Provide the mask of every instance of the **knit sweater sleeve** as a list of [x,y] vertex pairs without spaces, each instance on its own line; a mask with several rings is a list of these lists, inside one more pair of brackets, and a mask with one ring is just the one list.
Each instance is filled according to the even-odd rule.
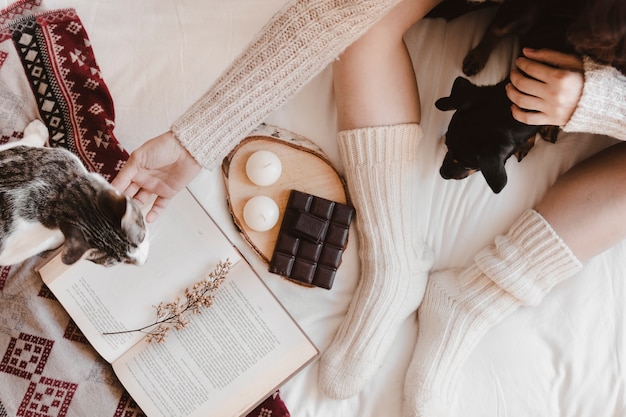
[[399,0],[289,0],[261,30],[253,40],[200,99],[171,125],[171,130],[181,143],[201,165],[210,168],[218,164],[235,145],[271,113],[298,92],[300,88],[320,72],[391,9]]
[[584,61],[584,84],[582,94],[574,113],[562,130],[572,132],[584,132],[607,135],[622,140],[626,140],[626,76],[616,69],[612,67],[599,64],[585,56]]

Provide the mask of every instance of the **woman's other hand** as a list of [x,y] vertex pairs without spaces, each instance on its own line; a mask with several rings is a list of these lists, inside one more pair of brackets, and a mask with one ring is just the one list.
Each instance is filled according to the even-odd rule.
[[510,75],[511,82],[506,86],[507,95],[512,102],[512,113],[515,119],[523,123],[531,125],[549,125],[564,126],[569,120],[576,108],[582,92],[584,82],[583,65],[582,58],[578,56],[545,49],[535,50],[524,48],[523,53],[516,61],[517,68],[513,70]]

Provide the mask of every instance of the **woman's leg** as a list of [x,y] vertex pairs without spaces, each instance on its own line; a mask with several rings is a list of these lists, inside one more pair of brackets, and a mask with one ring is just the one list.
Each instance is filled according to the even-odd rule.
[[626,238],[626,141],[608,148],[584,161],[560,177],[543,199],[537,204],[536,209],[550,224],[555,231],[567,244],[578,258],[584,262]]
[[419,123],[421,117],[418,89],[411,60],[403,40],[403,34],[441,0],[404,0],[395,7],[389,15],[382,20],[343,53],[333,67],[333,71],[339,131],[370,127],[385,126],[408,123]]
[[334,66],[335,88],[339,127],[338,143],[345,170],[346,180],[352,203],[355,207],[361,270],[359,283],[345,318],[331,344],[321,358],[319,383],[322,390],[332,398],[345,398],[355,395],[366,385],[382,363],[401,323],[416,310],[423,296],[430,259],[416,233],[416,202],[417,192],[415,188],[417,147],[421,138],[419,97],[412,64],[402,38],[405,31],[440,0],[404,0],[363,37],[348,49]]
[[580,260],[586,260],[602,252],[626,237],[626,143],[621,143],[592,156],[563,175],[549,190],[535,208],[524,213],[504,236],[497,237],[494,245],[483,249],[476,257],[473,265],[462,271],[448,271],[431,275],[423,302],[418,311],[419,329],[416,349],[408,371],[405,386],[405,416],[447,417],[447,408],[454,398],[456,375],[474,348],[486,333],[520,306],[537,305],[553,287],[582,268]]

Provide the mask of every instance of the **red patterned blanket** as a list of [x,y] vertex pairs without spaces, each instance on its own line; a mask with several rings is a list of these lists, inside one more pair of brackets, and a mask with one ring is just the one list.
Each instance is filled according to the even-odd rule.
[[[113,103],[94,56],[86,31],[75,11],[71,9],[46,11],[39,0],[21,0],[0,13],[0,143],[21,138],[24,127],[33,119],[40,118],[46,123],[51,134],[50,145],[66,148],[78,155],[89,170],[101,173],[107,180],[112,180],[128,156],[114,135],[115,118]],[[109,364],[99,357],[35,272],[42,259],[34,258],[16,266],[0,268],[0,417],[15,416],[51,417],[92,416],[130,417],[143,415],[116,378]],[[288,417],[289,413],[277,392],[261,404],[249,417]]]

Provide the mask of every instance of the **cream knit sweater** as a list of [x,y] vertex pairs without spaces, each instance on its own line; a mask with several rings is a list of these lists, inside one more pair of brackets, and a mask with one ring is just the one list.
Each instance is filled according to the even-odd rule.
[[362,35],[401,0],[288,0],[286,4],[278,11],[242,53],[195,104],[172,125],[171,129],[175,135],[202,166],[209,167],[219,164],[232,148],[271,113],[293,96],[308,82],[341,54],[343,50]]
[[[352,43],[362,35],[401,0],[288,0],[286,4],[277,12],[242,53],[224,72],[202,97],[171,126],[172,132],[201,165],[210,168],[218,165],[232,148],[273,111],[282,105],[343,52]],[[614,70],[585,60],[585,87],[577,110],[564,130],[600,133],[626,140],[626,77]]]

